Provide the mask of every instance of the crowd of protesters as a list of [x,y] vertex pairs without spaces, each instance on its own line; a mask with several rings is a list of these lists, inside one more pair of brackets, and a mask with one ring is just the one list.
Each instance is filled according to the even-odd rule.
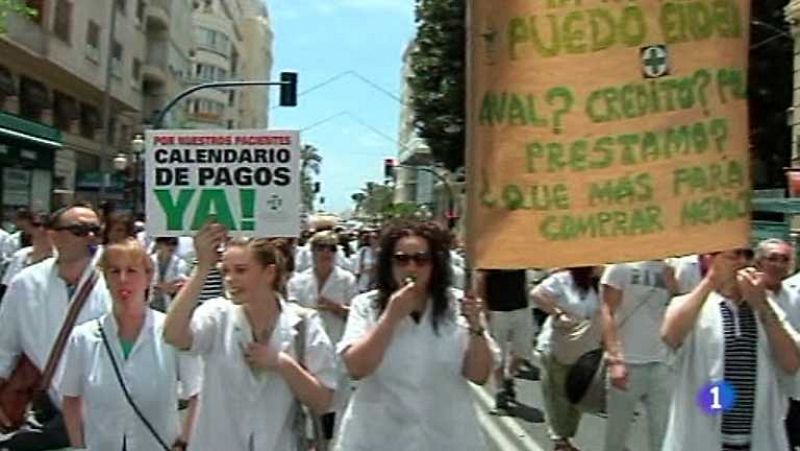
[[[46,376],[46,395],[34,397],[29,416],[20,427],[0,408],[0,450],[71,449],[114,450],[389,450],[487,450],[469,386],[493,380],[497,410],[506,410],[518,401],[514,378],[524,369],[535,370],[541,378],[542,400],[554,451],[573,451],[582,415],[602,411],[607,418],[605,438],[597,438],[595,450],[624,451],[638,409],[645,410],[651,451],[715,450],[787,450],[800,445],[800,386],[795,375],[800,363],[800,276],[793,276],[795,248],[776,238],[748,248],[670,259],[544,270],[475,270],[471,279],[472,294],[464,295],[466,266],[449,231],[433,223],[402,221],[353,233],[320,219],[297,239],[232,239],[221,224],[208,223],[193,237],[149,237],[129,215],[111,213],[100,216],[88,206],[74,205],[48,215],[19,210],[14,217],[15,233],[0,236],[4,292],[0,305],[0,391],[24,359]],[[698,395],[715,381],[726,381],[738,399],[731,408],[709,413],[698,406]],[[58,359],[51,358],[65,324],[72,325]]]

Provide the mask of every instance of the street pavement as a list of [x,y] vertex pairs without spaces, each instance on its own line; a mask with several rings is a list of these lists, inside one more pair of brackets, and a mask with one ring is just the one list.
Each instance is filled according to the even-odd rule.
[[[535,451],[550,451],[552,446],[547,433],[547,427],[544,417],[540,382],[524,378],[531,375],[523,374],[521,378],[516,378],[516,387],[518,404],[512,408],[510,412],[502,413],[494,411],[494,390],[491,383],[483,387],[473,386],[475,400],[482,428],[492,451],[514,451],[518,450]],[[573,443],[583,451],[602,451],[605,432],[605,419],[599,416],[586,414],[582,418],[576,438]],[[640,407],[640,413],[632,427],[628,442],[628,451],[648,451],[646,431],[646,416]]]

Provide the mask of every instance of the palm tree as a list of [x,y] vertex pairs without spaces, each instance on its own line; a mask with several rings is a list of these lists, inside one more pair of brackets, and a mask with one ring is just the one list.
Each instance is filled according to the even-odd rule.
[[319,175],[321,168],[322,158],[317,147],[307,144],[301,148],[301,190],[303,209],[308,212],[313,211],[316,194],[314,187],[313,177]]

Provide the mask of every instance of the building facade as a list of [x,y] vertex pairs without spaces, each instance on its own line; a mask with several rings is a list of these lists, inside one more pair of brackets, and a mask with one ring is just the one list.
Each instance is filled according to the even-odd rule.
[[[272,62],[272,35],[266,8],[259,0],[205,0],[195,1],[192,17],[194,23],[196,47],[194,57],[193,84],[213,81],[269,79]],[[265,128],[267,124],[267,87],[249,88],[219,89],[205,89],[190,96],[186,104],[188,125],[193,128]]]
[[[59,134],[62,141],[47,155],[20,134],[16,143],[19,149],[37,153],[36,171],[26,167],[4,168],[3,192],[16,193],[5,198],[2,207],[4,216],[14,208],[27,206],[39,210],[49,210],[61,203],[77,199],[97,201],[101,191],[111,197],[121,194],[119,184],[113,185],[110,177],[112,156],[126,146],[130,136],[142,122],[140,113],[142,101],[141,69],[145,56],[144,23],[144,9],[133,0],[117,0],[97,3],[68,0],[27,2],[37,13],[30,18],[11,14],[6,20],[6,34],[0,37],[0,71],[3,75],[5,87],[0,105],[5,117],[18,124]],[[109,111],[113,112],[108,121],[103,118],[106,91],[108,95]],[[110,33],[112,12],[114,16],[114,34]],[[44,170],[44,160],[52,161],[52,166]],[[54,196],[43,196],[42,192],[56,192]]]
[[400,112],[398,132],[398,163],[403,166],[396,169],[395,190],[395,203],[406,203],[429,204],[433,203],[434,185],[435,176],[427,171],[411,168],[411,166],[422,166],[431,168],[433,164],[432,154],[428,146],[418,135],[414,125],[414,116],[411,104],[411,89],[407,79],[412,75],[410,64],[410,54],[414,47],[414,40],[406,46],[403,56],[401,91],[402,106]]
[[[0,192],[0,215],[7,218],[15,208],[26,207],[45,212],[72,201],[132,203],[127,188],[142,180],[130,180],[131,174],[143,174],[143,170],[122,172],[114,169],[114,158],[125,154],[132,163],[142,159],[131,158],[131,141],[175,95],[190,86],[203,81],[239,79],[246,77],[270,78],[272,34],[266,9],[260,0],[27,0],[28,6],[37,12],[32,17],[10,14],[6,20],[6,33],[0,36]],[[246,102],[241,100],[243,92],[207,90],[170,109],[163,127],[188,128],[217,128],[266,127],[267,93],[248,93]]]

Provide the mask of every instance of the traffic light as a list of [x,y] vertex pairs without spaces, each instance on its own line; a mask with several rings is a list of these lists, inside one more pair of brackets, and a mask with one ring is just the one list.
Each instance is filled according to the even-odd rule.
[[384,158],[384,178],[388,180],[393,179],[395,175],[395,168],[398,164],[394,158]]
[[280,99],[279,106],[292,107],[297,106],[297,88],[298,74],[295,72],[280,72]]

